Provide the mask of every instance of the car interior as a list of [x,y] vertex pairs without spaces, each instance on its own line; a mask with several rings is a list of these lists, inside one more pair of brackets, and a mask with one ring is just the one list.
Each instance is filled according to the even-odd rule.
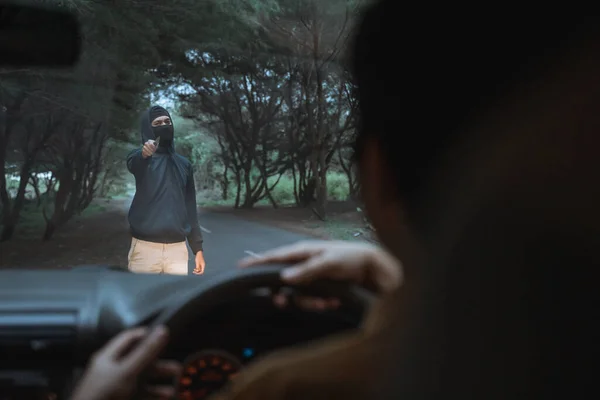
[[142,275],[103,266],[86,267],[67,271],[0,271],[0,375],[0,390],[21,399],[41,391],[68,396],[68,391],[93,353],[118,332],[131,327],[161,324],[170,327],[171,339],[164,357],[184,362],[184,374],[176,381],[180,398],[201,399],[220,389],[246,365],[276,349],[298,345],[326,336],[358,328],[364,312],[372,300],[370,293],[333,282],[321,282],[301,288],[287,288],[304,294],[338,298],[343,302],[339,309],[324,311],[308,311],[292,305],[281,309],[272,302],[272,293],[281,290],[278,267],[265,267],[222,274],[207,280],[192,280],[180,276]]
[[[306,287],[282,288],[277,267],[256,268],[219,275],[209,279],[197,280],[179,276],[133,274],[119,267],[100,265],[85,265],[71,270],[55,271],[7,269],[0,271],[0,400],[68,399],[70,391],[92,355],[115,334],[130,327],[164,324],[171,329],[171,341],[164,357],[184,362],[184,373],[176,379],[178,399],[203,399],[220,389],[246,365],[276,349],[297,345],[326,336],[358,328],[364,311],[373,299],[370,293],[331,282],[319,282]],[[80,54],[78,21],[69,14],[38,5],[14,3],[0,6],[0,67],[55,68],[67,67],[76,64]],[[292,304],[283,308],[274,305],[272,294],[281,291],[341,298],[342,306],[336,310],[308,311]]]

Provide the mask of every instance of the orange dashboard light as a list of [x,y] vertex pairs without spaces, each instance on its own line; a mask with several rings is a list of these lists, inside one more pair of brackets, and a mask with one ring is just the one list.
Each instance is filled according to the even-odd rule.
[[196,374],[198,372],[197,368],[193,367],[194,366],[189,366],[186,370],[187,373],[192,374]]
[[182,377],[180,381],[180,384],[185,386],[189,386],[192,382],[191,378],[187,377]]

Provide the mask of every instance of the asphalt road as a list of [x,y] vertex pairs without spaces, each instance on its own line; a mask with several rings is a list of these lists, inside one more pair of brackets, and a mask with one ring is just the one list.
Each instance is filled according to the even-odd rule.
[[[252,256],[275,247],[293,243],[310,237],[238,218],[228,214],[204,212],[200,211],[199,219],[204,239],[204,253],[207,266],[204,274],[198,277],[210,276],[229,269],[236,268],[238,262],[242,257]],[[195,267],[193,256],[190,251],[190,273]]]

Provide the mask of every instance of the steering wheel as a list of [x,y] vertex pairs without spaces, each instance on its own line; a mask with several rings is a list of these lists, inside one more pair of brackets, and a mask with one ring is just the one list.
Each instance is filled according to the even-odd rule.
[[[253,290],[267,288],[275,292],[282,288],[290,288],[292,292],[301,295],[329,298],[333,297],[338,299],[351,315],[356,315],[356,320],[360,321],[365,312],[375,299],[375,294],[341,281],[315,281],[306,285],[292,285],[284,284],[280,278],[281,266],[270,266],[233,270],[210,279],[198,279],[199,283],[189,291],[182,294],[179,302],[164,310],[155,320],[153,326],[164,325],[170,329],[170,343],[178,343],[186,334],[186,327],[190,321],[200,318],[218,305],[248,296]],[[220,383],[216,383],[213,389],[220,390]],[[212,357],[216,353],[210,353]]]
[[[254,290],[265,288],[271,289],[273,293],[284,287],[291,289],[293,294],[326,298],[337,298],[350,315],[357,317],[356,322],[361,320],[363,315],[375,298],[374,294],[363,289],[338,281],[315,281],[305,285],[292,285],[284,284],[280,278],[281,266],[272,266],[268,267],[256,267],[239,270],[233,270],[206,280],[198,279],[199,283],[187,292],[183,293],[177,303],[164,310],[153,322],[153,326],[164,325],[170,329],[170,343],[177,343],[189,333],[186,329],[190,321],[200,318],[217,306],[249,295]],[[221,390],[221,383],[209,383],[213,390]],[[219,355],[213,352],[207,352],[213,357]],[[152,378],[146,378],[145,382],[153,382]],[[241,365],[233,368],[241,368]]]
[[330,298],[338,298],[344,306],[361,318],[375,298],[374,294],[364,289],[350,285],[344,282],[325,280],[317,281],[304,285],[289,285],[282,282],[280,275],[283,266],[271,266],[267,267],[255,267],[239,270],[235,270],[219,275],[200,284],[191,291],[182,295],[180,301],[162,312],[154,321],[153,326],[163,325],[169,328],[171,340],[175,340],[185,333],[185,327],[190,321],[208,312],[217,305],[245,296],[254,289],[269,288],[274,292],[283,287],[288,287],[301,295]]

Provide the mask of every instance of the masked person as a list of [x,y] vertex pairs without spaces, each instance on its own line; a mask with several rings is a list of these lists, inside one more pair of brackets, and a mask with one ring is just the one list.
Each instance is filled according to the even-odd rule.
[[196,193],[192,166],[189,160],[176,153],[174,146],[174,129],[172,120],[167,110],[159,106],[154,106],[142,114],[141,131],[143,146],[131,152],[127,158],[127,168],[136,178],[136,191],[128,216],[132,238],[128,259],[129,271],[141,273],[161,273],[181,275],[188,275],[188,250],[186,244],[186,238],[195,257],[195,265],[194,274],[203,274],[205,266],[203,251],[203,240],[197,214]]

